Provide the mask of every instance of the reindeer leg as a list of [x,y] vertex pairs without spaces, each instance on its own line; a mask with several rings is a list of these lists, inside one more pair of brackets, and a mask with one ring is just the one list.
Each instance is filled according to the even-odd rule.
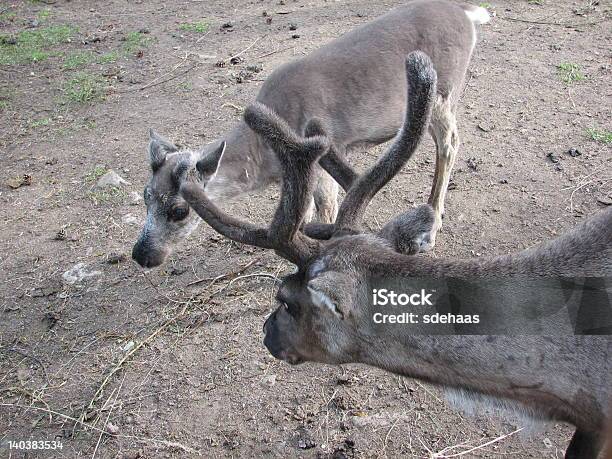
[[313,194],[314,198],[314,202],[316,209],[316,221],[323,223],[334,223],[338,212],[338,195],[339,187],[337,183],[328,173],[321,169],[318,178]]
[[577,429],[574,434],[566,451],[564,458],[567,459],[597,459],[599,453],[601,448],[601,441],[598,435],[597,435]]
[[436,162],[434,178],[431,192],[428,203],[433,207],[435,214],[435,223],[431,233],[430,241],[432,246],[434,245],[437,232],[442,227],[442,219],[444,212],[445,199],[452,169],[454,165],[459,145],[459,140],[454,111],[452,108],[450,98],[443,98],[438,96],[433,108],[429,131],[433,138],[436,145]]

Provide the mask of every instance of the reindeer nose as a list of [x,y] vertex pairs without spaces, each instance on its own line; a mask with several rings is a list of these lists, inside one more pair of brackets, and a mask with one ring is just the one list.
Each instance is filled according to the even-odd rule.
[[164,262],[166,255],[165,251],[155,250],[147,243],[139,239],[134,245],[132,251],[132,258],[141,266],[145,268],[150,268],[158,266]]

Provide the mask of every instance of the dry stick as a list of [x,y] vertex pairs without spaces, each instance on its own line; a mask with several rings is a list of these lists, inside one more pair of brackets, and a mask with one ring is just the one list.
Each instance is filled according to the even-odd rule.
[[233,59],[238,57],[255,45],[256,43],[266,37],[268,36],[266,35],[264,35],[258,38],[254,41],[247,47],[238,53],[234,55],[229,58],[230,62]]
[[[182,302],[184,305],[180,312],[165,322],[149,336],[127,353],[109,373],[105,378],[97,390],[89,404],[85,407],[79,418],[80,422],[84,420],[87,409],[93,408],[95,402],[108,384],[110,380],[122,367],[125,362],[145,345],[155,338],[160,333],[177,320],[183,315],[184,315],[193,298],[198,295],[193,295],[188,302]],[[212,293],[207,300],[209,300],[214,296],[229,287],[228,285]],[[251,264],[257,261],[255,259]]]
[[182,312],[168,320],[160,327],[126,354],[119,362],[109,373],[105,378],[97,390],[89,404],[85,407],[79,418],[80,421],[83,421],[85,417],[87,409],[92,409],[95,403],[114,374],[118,372],[129,358],[154,338],[182,315],[187,308],[188,304],[187,303],[184,307]]
[[[100,434],[92,455],[92,459],[95,459],[95,456],[102,438],[103,432],[100,433]],[[115,390],[114,388],[109,397],[109,400],[115,395],[116,389]],[[112,409],[109,412],[107,416],[107,420],[104,425],[104,427],[108,424],[108,420],[110,416]],[[121,385],[124,382],[122,381]],[[113,406],[114,408],[114,404],[113,402]],[[92,425],[95,425],[95,421],[94,424]]]
[[399,416],[388,431],[384,439],[383,443],[383,447],[381,453],[383,454],[385,453],[389,437],[392,431],[398,423],[400,420]]
[[[202,64],[199,62],[197,62],[183,72],[179,73],[160,81],[156,82],[152,82],[142,87],[141,87],[137,89],[142,91],[142,90],[162,84],[175,79],[189,72],[200,65]],[[175,67],[171,72],[180,67],[181,64]]]
[[198,451],[177,442],[173,442],[169,441],[146,437],[140,437],[129,435],[115,434],[99,428],[75,418],[53,410],[32,406],[30,407],[18,404],[6,403],[0,403],[0,406],[8,407],[12,408],[33,409],[47,413],[51,415],[55,415],[69,421],[74,422],[92,430],[106,434],[112,437],[130,439],[146,443],[147,442],[159,443],[159,444],[170,447],[178,448],[188,453],[201,455]]
[[264,55],[257,56],[257,59],[260,59],[274,54],[295,48],[295,46],[292,46],[281,49],[280,49],[263,54]]
[[607,21],[604,19],[599,21],[578,23],[565,23],[545,21],[538,21],[509,17],[498,16],[500,19],[513,22],[517,22],[533,24],[558,26],[565,27],[574,27],[595,25]]
[[212,281],[211,284],[217,281],[230,277],[241,274],[243,272],[251,266],[256,263],[261,259],[258,258],[251,261],[245,265],[234,271],[230,272],[217,276],[213,278],[206,278],[198,279],[189,283],[184,286],[187,287],[208,281]]
[[521,428],[507,434],[498,437],[488,442],[461,452],[449,455],[445,455],[442,453],[435,453],[433,456],[434,459],[445,459],[449,458],[460,457],[477,450],[482,449],[485,447],[498,442],[507,438],[523,430],[525,428],[521,427]]

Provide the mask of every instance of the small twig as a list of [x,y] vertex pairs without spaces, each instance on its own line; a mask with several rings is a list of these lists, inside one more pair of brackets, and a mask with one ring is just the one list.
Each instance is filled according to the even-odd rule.
[[273,274],[263,272],[261,273],[256,273],[245,275],[239,276],[231,280],[222,290],[224,290],[229,287],[236,281],[247,278],[258,277],[270,278],[273,279],[278,282],[279,281],[278,277]]
[[257,59],[260,59],[274,54],[295,48],[295,46],[292,46],[281,49],[280,49],[263,54],[264,55],[257,56]]
[[142,90],[156,86],[167,82],[175,79],[189,72],[200,65],[202,64],[198,62],[188,68],[184,71],[179,73],[160,81],[154,82],[152,82],[142,87],[138,88],[138,90],[142,91]]
[[518,22],[531,24],[544,25],[550,25],[564,27],[575,27],[595,25],[605,21],[605,19],[600,21],[577,23],[565,23],[546,21],[529,20],[525,19],[510,17],[496,16],[500,19],[513,22]]
[[255,40],[248,46],[244,49],[238,53],[234,55],[229,58],[230,62],[233,59],[238,57],[255,45],[258,42],[267,36],[268,35],[263,35]]
[[206,278],[198,279],[187,284],[184,286],[187,287],[199,284],[207,281],[211,281],[211,284],[223,279],[235,276],[240,274],[253,265],[259,261],[259,258],[251,261],[245,265],[233,271],[211,278],[212,277]]
[[449,455],[445,455],[442,453],[435,453],[432,455],[432,459],[445,459],[449,458],[460,457],[486,447],[492,444],[496,443],[509,437],[523,430],[522,426],[521,428],[507,434],[498,437],[490,441],[483,444],[458,453],[453,454]]
[[384,454],[386,449],[388,440],[391,433],[400,420],[399,416],[388,431],[384,439],[383,443],[383,447],[381,453]]

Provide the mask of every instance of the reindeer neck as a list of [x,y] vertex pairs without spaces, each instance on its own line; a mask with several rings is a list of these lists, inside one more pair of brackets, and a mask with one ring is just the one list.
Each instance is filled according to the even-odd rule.
[[278,175],[278,164],[274,154],[242,120],[225,136],[226,148],[216,174],[206,188],[208,194],[213,200],[235,197],[249,191],[260,189],[276,179]]

